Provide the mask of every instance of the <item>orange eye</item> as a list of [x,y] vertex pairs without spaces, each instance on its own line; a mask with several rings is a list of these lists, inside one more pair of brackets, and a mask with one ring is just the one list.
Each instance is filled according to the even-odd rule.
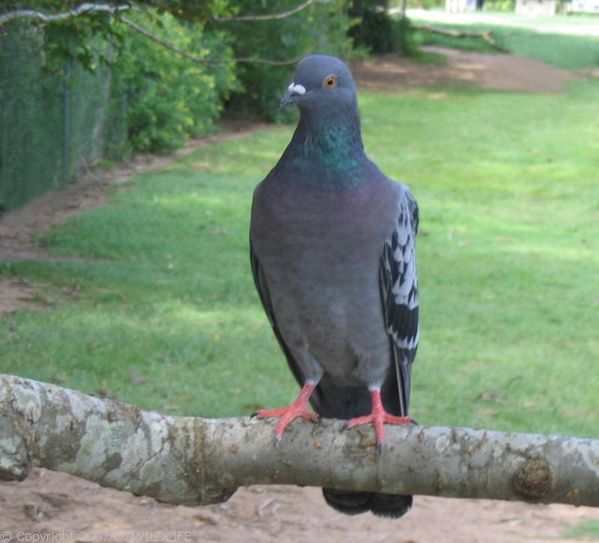
[[324,88],[333,88],[337,86],[337,76],[333,74],[331,74],[325,78],[322,84]]

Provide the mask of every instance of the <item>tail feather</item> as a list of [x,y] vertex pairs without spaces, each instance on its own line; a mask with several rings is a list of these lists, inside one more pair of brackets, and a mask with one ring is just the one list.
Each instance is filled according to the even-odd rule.
[[399,518],[409,511],[412,505],[412,496],[386,494],[380,493],[346,491],[326,488],[323,488],[323,493],[326,503],[338,511],[350,515],[354,515],[369,511],[378,516],[392,518]]
[[370,509],[368,504],[370,499],[371,493],[367,492],[354,492],[339,490],[323,488],[323,495],[327,503],[333,508],[340,512],[350,515],[358,514],[369,511]]
[[[342,513],[354,515],[370,511],[375,515],[383,517],[398,518],[408,512],[412,505],[413,496],[366,492],[348,491],[329,488],[323,488],[323,493],[325,500],[329,506]],[[340,387],[325,374],[311,400],[314,408],[322,417],[329,418],[347,419],[368,414],[372,409],[370,393],[366,387]],[[397,381],[391,373],[389,378],[385,382],[381,391],[384,407],[388,412],[399,416],[403,414],[400,402]]]

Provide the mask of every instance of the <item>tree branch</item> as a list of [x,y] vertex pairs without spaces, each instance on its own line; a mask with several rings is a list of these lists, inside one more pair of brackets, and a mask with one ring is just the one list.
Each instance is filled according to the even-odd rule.
[[222,63],[222,61],[216,61],[202,57],[199,57],[179,48],[171,43],[150,32],[127,17],[121,17],[121,21],[145,37],[167,49],[192,61],[198,63],[212,64],[215,63]]
[[[50,15],[40,11],[30,10],[17,10],[0,14],[0,26],[13,19],[22,18],[36,19],[46,22],[54,22],[64,20],[90,12],[96,11],[112,13],[133,9],[130,5],[113,6],[101,4],[84,3],[77,7],[62,13]],[[223,65],[226,61],[200,57],[182,49],[152,33],[127,17],[122,16],[120,20],[140,34],[167,49],[193,62],[209,65]],[[287,60],[275,60],[247,57],[230,59],[236,63],[251,63],[281,66],[296,64],[304,55]],[[288,16],[283,14],[277,14],[273,16],[247,16],[249,20],[262,20],[282,18],[280,15]],[[317,0],[310,0],[305,4],[291,11],[295,13]],[[237,19],[235,18],[217,19],[221,21]],[[238,20],[247,20],[242,18]]]
[[341,432],[341,421],[326,420],[317,425],[297,420],[286,433],[279,449],[272,446],[273,422],[247,419],[209,419],[169,416],[143,411],[118,402],[98,399],[76,391],[17,377],[0,375],[0,480],[24,479],[33,467],[43,467],[76,475],[104,485],[175,504],[206,504],[227,500],[238,487],[256,484],[291,484],[393,493],[550,502],[599,507],[599,440],[496,432],[460,428],[387,426],[387,442],[382,453],[377,455],[373,431],[369,428]]
[[[225,61],[206,58],[194,55],[185,50],[181,49],[169,42],[150,32],[127,17],[121,17],[121,21],[129,26],[136,31],[152,41],[181,56],[196,63],[211,65],[216,65],[223,64]],[[297,63],[303,56],[288,60],[280,61],[256,58],[234,58],[230,60],[236,63],[258,63],[272,65],[288,65]]]
[[292,9],[282,12],[272,14],[256,15],[235,16],[227,17],[214,17],[213,20],[217,22],[239,22],[260,21],[277,20],[289,17],[305,9],[317,1],[324,3],[328,2],[328,0],[308,0]]
[[53,14],[48,14],[41,11],[21,9],[0,14],[0,26],[11,20],[20,18],[35,19],[45,22],[53,22],[66,20],[90,12],[101,12],[114,13],[131,9],[131,5],[127,4],[113,6],[105,4],[83,3],[77,7],[61,13]]

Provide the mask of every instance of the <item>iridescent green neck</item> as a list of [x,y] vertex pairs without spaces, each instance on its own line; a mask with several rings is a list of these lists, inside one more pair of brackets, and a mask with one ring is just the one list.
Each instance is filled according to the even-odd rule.
[[366,158],[361,137],[359,120],[357,112],[353,115],[334,117],[324,115],[318,118],[312,118],[302,115],[287,152],[293,168],[296,173],[293,177],[308,184],[339,189],[357,185],[362,177],[361,172]]

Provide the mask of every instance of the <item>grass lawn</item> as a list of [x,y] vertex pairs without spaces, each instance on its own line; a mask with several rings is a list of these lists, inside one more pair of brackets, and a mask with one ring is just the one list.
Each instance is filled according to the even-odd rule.
[[[537,32],[531,28],[509,26],[510,17],[505,24],[472,23],[468,24],[446,23],[414,20],[413,25],[424,24],[437,28],[475,32],[490,30],[494,40],[501,49],[509,53],[536,58],[559,67],[573,69],[581,69],[599,67],[599,37],[559,33]],[[436,34],[425,30],[413,29],[412,33],[415,43],[419,45],[432,45],[488,53],[497,53],[497,50],[488,43],[477,37],[455,37]],[[539,29],[543,28],[543,20],[534,19]],[[574,17],[568,24],[575,28],[578,20]],[[599,18],[595,24],[599,25]]]
[[[599,189],[599,80],[574,84],[565,95],[534,95],[455,90],[433,95],[423,90],[401,95],[360,95],[366,146],[371,156],[389,176],[408,181],[420,203],[422,222],[418,248],[422,310],[422,342],[414,370],[413,415],[420,423],[596,436],[599,407],[598,215]],[[293,128],[280,126],[245,138],[204,147],[164,171],[142,175],[113,190],[110,205],[75,217],[43,239],[54,255],[82,257],[48,262],[3,263],[0,273],[21,275],[45,285],[44,297],[59,301],[44,311],[22,311],[0,319],[0,371],[53,382],[90,392],[109,394],[138,406],[178,414],[225,416],[248,414],[260,406],[279,406],[291,400],[297,391],[254,292],[248,261],[247,236],[252,189],[281,155]],[[60,294],[63,288],[79,292],[77,300]]]
[[569,539],[588,541],[597,541],[599,538],[599,521],[590,520],[592,521],[584,521],[565,532],[565,537]]

